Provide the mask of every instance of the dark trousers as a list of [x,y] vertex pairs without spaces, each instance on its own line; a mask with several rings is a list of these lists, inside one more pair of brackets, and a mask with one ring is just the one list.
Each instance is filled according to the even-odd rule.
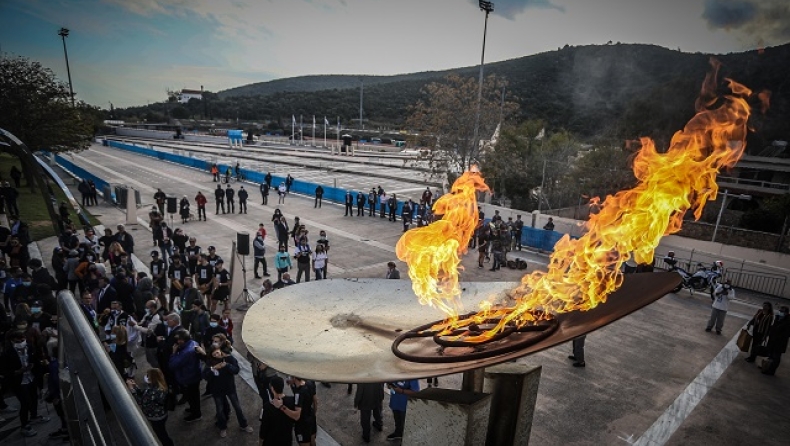
[[19,216],[19,210],[16,199],[12,201],[10,200],[6,200],[7,213],[8,215]]
[[386,205],[384,204],[380,204],[380,218],[385,218],[386,212]]
[[370,439],[371,421],[371,414],[374,420],[373,424],[379,429],[383,428],[382,415],[382,408],[383,407],[379,406],[374,409],[360,409],[360,420],[362,428],[362,435],[364,439]]
[[235,205],[234,200],[230,199],[228,199],[227,202],[227,209],[229,213],[234,213],[235,211]]
[[374,202],[369,202],[369,216],[371,217],[375,216],[376,208],[376,203]]
[[246,200],[244,201],[239,201],[240,211],[240,213],[247,213],[247,205]]
[[315,201],[314,208],[321,208],[322,202],[322,196],[316,196]]
[[349,216],[349,215],[353,216],[353,204],[349,203],[346,203],[345,206],[345,212],[344,216]]
[[311,267],[309,263],[301,263],[297,262],[297,268],[298,270],[297,274],[296,283],[300,283],[304,272],[305,278],[305,282],[310,282],[310,273]]
[[760,334],[758,334],[755,328],[754,335],[752,341],[750,354],[747,359],[754,360],[758,355],[758,353],[764,353],[760,350],[764,350],[764,347],[760,344],[762,344],[763,338]]
[[82,206],[85,207],[90,205],[91,203],[91,201],[90,194],[82,194]]
[[768,356],[771,360],[770,365],[767,370],[764,370],[763,373],[773,375],[777,369],[780,364],[782,354],[781,349],[773,349],[768,352]]
[[225,214],[225,210],[224,201],[220,200],[217,200],[216,203],[216,209],[215,214],[219,214],[220,209],[221,209],[223,214]]
[[200,220],[202,215],[202,217],[205,222],[206,218],[206,211],[205,206],[199,206],[198,209],[198,220]]
[[255,257],[254,260],[254,266],[253,270],[255,278],[256,277],[258,277],[258,264],[262,264],[263,273],[268,275],[267,263],[265,257]]
[[268,203],[268,195],[262,195],[262,203],[263,205],[267,205]]
[[160,420],[149,420],[149,424],[150,423],[155,434],[162,444],[162,446],[173,446],[174,444],[172,440],[167,432],[166,427],[167,418]]
[[20,402],[19,415],[21,426],[24,427],[28,425],[31,419],[37,416],[38,403],[37,388],[34,382],[14,387],[14,394]]
[[214,395],[213,397],[215,404],[217,422],[217,426],[221,430],[227,429],[227,424],[230,411],[230,406],[232,405],[240,427],[243,428],[247,427],[248,423],[244,415],[236,392],[229,395]]
[[358,205],[357,208],[357,216],[364,216],[364,205]]
[[394,222],[395,221],[396,221],[395,213],[395,209],[394,208],[390,208],[389,213],[389,220]]
[[405,411],[400,411],[392,410],[393,414],[395,426],[394,434],[399,437],[403,436],[404,425],[406,413]]
[[190,410],[190,415],[195,416],[201,416],[202,414],[200,404],[200,382],[195,383],[186,386],[182,386],[182,392],[184,397],[189,405]]
[[586,335],[584,335],[573,339],[572,343],[573,349],[573,355],[575,358],[576,362],[583,363],[585,362],[584,353],[584,347],[586,339]]

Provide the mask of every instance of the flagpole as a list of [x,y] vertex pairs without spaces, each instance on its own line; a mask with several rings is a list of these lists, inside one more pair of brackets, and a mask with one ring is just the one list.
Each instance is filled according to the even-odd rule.
[[337,120],[337,135],[338,153],[340,153],[340,137],[341,127],[339,117],[338,115]]
[[312,140],[311,145],[314,146],[315,146],[315,115],[313,115],[313,121],[312,136]]
[[325,116],[324,123],[324,146],[326,149],[327,145],[327,120]]
[[300,114],[300,145],[304,146],[303,141],[303,115]]
[[296,141],[295,140],[295,117],[296,116],[292,115],[292,128],[291,141],[292,145],[295,145]]

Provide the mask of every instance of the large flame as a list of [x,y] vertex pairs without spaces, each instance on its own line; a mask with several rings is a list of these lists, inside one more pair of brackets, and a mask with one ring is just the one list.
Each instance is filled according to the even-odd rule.
[[458,273],[462,255],[466,252],[468,241],[473,234],[478,222],[476,191],[489,191],[476,167],[457,178],[452,186],[451,192],[438,199],[433,206],[434,215],[442,215],[441,219],[426,226],[407,231],[400,239],[396,246],[396,253],[399,259],[407,263],[413,289],[422,304],[437,307],[452,318],[457,317],[460,306],[460,289],[458,285]]
[[685,212],[691,209],[698,220],[707,201],[717,199],[716,175],[721,169],[733,166],[743,154],[750,110],[747,99],[752,93],[747,87],[727,79],[731,93],[720,98],[716,95],[718,63],[712,62],[713,70],[706,78],[697,105],[697,113],[682,130],[675,134],[666,153],[659,153],[650,138],[641,138],[642,147],[634,159],[633,168],[639,185],[605,198],[598,211],[587,223],[587,231],[581,238],[573,240],[566,234],[555,246],[547,272],[536,271],[524,277],[513,293],[515,303],[507,308],[483,307],[480,313],[459,319],[456,304],[447,305],[448,300],[455,302],[458,295],[458,254],[463,252],[473,229],[474,189],[481,189],[482,179],[476,174],[466,174],[453,185],[454,196],[437,201],[436,214],[444,214],[445,218],[419,231],[408,231],[397,245],[398,257],[409,263],[409,272],[421,302],[435,305],[447,313],[449,319],[435,328],[445,333],[494,318],[499,323],[481,336],[469,336],[466,340],[471,342],[482,341],[499,332],[507,325],[521,326],[561,313],[579,310],[586,311],[606,302],[607,296],[622,284],[621,265],[632,257],[639,263],[651,263],[654,251],[663,236],[679,231]]

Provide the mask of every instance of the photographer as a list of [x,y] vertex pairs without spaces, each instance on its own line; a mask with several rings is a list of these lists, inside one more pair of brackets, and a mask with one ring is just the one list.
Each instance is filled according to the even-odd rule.
[[295,257],[297,261],[297,275],[296,284],[301,282],[303,272],[305,276],[305,282],[310,282],[311,256],[312,252],[305,236],[298,238],[298,242],[295,248]]

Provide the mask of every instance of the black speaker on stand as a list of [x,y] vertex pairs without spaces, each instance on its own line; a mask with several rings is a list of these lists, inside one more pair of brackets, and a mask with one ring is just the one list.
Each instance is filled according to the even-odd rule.
[[240,311],[246,311],[249,304],[254,303],[255,299],[248,290],[246,278],[245,257],[250,254],[250,236],[248,232],[237,232],[236,251],[237,257],[240,261],[242,270],[243,284],[243,289],[236,300],[243,298],[245,303],[236,309]]

